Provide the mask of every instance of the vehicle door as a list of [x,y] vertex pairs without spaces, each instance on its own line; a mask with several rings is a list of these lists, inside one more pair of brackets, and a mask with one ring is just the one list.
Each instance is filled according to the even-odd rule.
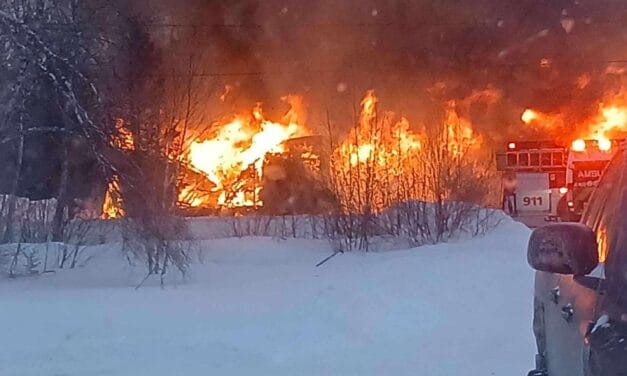
[[[545,332],[546,336],[547,368],[550,376],[583,376],[588,359],[584,360],[587,353],[585,338],[597,317],[598,289],[599,273],[601,266],[589,276],[581,277],[554,274],[544,280],[544,291],[550,291],[549,303],[544,305]],[[619,224],[619,206],[622,196],[621,178],[624,167],[622,152],[611,162],[593,195],[581,221],[595,231],[599,245],[600,262],[604,262],[615,239],[616,229]]]
[[589,350],[588,367],[586,376],[627,376],[627,222],[627,187],[624,175],[620,191],[619,215],[615,216],[614,233],[610,231],[607,235],[608,249],[605,267],[605,278],[602,290],[602,300],[597,313],[598,317],[587,338]]

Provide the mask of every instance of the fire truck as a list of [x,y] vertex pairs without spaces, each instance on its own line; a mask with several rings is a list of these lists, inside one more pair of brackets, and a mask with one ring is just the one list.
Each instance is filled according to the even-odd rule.
[[503,173],[503,182],[514,180],[514,188],[510,198],[515,201],[514,214],[522,216],[542,216],[545,221],[575,221],[579,220],[591,193],[598,183],[605,168],[618,148],[620,140],[599,141],[595,140],[575,140],[568,148],[553,141],[509,142],[505,152],[497,153],[497,169]]
[[514,200],[514,210],[509,214],[524,216],[534,216],[544,218],[548,220],[556,220],[558,216],[557,212],[558,204],[567,191],[566,173],[568,158],[568,149],[554,142],[548,141],[529,141],[525,142],[509,142],[505,152],[497,153],[497,169],[502,172],[504,184],[509,181],[514,185],[509,198],[507,189],[503,189],[504,201],[510,199]]

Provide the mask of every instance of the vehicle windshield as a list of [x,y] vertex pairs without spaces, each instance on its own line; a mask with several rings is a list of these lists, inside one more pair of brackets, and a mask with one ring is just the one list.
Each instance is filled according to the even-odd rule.
[[[0,0],[0,376],[71,375],[455,375],[607,376],[622,366],[627,353],[614,326],[627,323],[627,311],[618,303],[627,300],[627,235],[622,213],[626,209],[622,157],[627,127],[627,0],[231,0]],[[593,337],[593,327],[606,329],[605,337]]]

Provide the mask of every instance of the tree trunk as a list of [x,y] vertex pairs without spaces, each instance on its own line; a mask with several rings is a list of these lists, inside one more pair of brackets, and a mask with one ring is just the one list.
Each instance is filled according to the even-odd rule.
[[6,243],[12,242],[15,240],[13,236],[15,221],[15,213],[17,202],[17,196],[20,178],[23,164],[24,146],[24,139],[22,115],[19,116],[19,137],[17,155],[17,159],[15,169],[15,173],[11,188],[11,194],[9,198],[5,231],[3,237],[3,242]]
[[63,134],[63,153],[62,155],[63,159],[61,169],[61,173],[58,193],[57,196],[57,206],[55,210],[52,227],[52,241],[63,241],[64,216],[65,210],[67,206],[67,194],[69,174],[69,157],[67,136]]

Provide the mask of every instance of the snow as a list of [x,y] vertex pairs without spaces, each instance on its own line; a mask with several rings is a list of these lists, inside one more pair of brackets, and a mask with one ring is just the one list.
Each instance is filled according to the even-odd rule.
[[508,375],[523,374],[532,367],[534,352],[531,326],[533,274],[526,263],[525,251],[529,230],[520,224],[507,220],[485,237],[400,251],[340,254],[318,268],[313,266],[332,252],[324,241],[257,238],[204,240],[188,280],[169,280],[164,291],[152,280],[136,291],[133,287],[142,279],[143,268],[128,265],[115,243],[88,249],[94,257],[85,267],[35,277],[0,281],[0,375],[18,376],[61,375],[65,376],[102,375],[110,376],[233,375]]

